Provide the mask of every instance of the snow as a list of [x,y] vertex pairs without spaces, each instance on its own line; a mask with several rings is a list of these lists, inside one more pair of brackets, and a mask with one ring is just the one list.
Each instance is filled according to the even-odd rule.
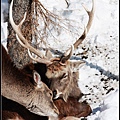
[[87,120],[118,120],[119,118],[118,119],[119,114],[118,103],[119,105],[119,100],[118,95],[119,97],[119,92],[117,89],[116,91],[112,91],[111,94],[110,94],[104,98],[103,102],[101,102],[100,106],[97,108],[100,109],[96,112],[97,113],[90,116],[89,115]]
[[[80,68],[79,73],[80,72],[79,80],[78,84],[82,92],[86,94],[80,101],[86,100],[91,106],[91,107],[93,111],[91,115],[87,117],[87,120],[118,120],[119,114],[119,80],[118,81],[119,75],[119,49],[118,51],[119,45],[119,37],[118,32],[119,24],[118,17],[119,19],[118,10],[119,1],[117,0],[95,0],[95,14],[92,26],[86,38],[76,51],[74,53],[76,57],[81,58],[86,62],[86,64]],[[70,4],[68,8],[65,2],[65,0],[41,0],[42,4],[49,10],[61,16],[61,18],[66,18],[71,19],[77,21],[75,22],[70,22],[75,26],[80,26],[75,28],[77,29],[82,28],[78,31],[81,33],[88,20],[88,17],[86,13],[81,4],[83,4],[89,9],[91,9],[92,4],[92,0],[85,0],[87,1],[81,0],[67,0]],[[59,40],[57,44],[49,37],[51,45],[53,48],[57,48],[59,50],[64,51],[72,44],[73,44],[78,37],[78,35],[72,35],[69,33],[62,31],[62,34],[56,36]],[[7,30],[7,23],[4,23],[2,19],[1,24],[1,37],[2,43],[6,48]],[[1,12],[7,9],[7,7],[5,7],[5,4],[2,0],[2,8]],[[86,54],[82,55],[79,54],[83,52],[87,50],[88,50]],[[69,27],[73,32],[75,30],[71,27]]]

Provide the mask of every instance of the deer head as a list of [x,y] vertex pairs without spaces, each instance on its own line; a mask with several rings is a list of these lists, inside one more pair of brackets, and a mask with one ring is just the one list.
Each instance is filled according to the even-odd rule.
[[63,101],[67,101],[68,96],[72,96],[73,98],[73,96],[78,99],[80,98],[81,94],[81,92],[79,88],[77,83],[79,78],[79,69],[77,69],[85,63],[85,62],[80,60],[78,61],[74,61],[70,60],[71,54],[70,56],[72,50],[72,48],[70,52],[66,57],[65,55],[63,56],[58,60],[54,60],[53,59],[52,64],[47,65],[47,70],[46,75],[50,81],[51,82],[50,87],[50,88],[53,92],[53,98],[56,99],[59,97],[61,97],[65,100]]
[[[55,99],[59,97],[62,97],[66,102],[69,95],[73,95],[78,98],[80,95],[81,97],[81,92],[79,88],[78,87],[77,83],[77,79],[74,78],[77,78],[79,76],[78,72],[79,66],[86,62],[82,61],[77,61],[73,62],[70,58],[72,56],[73,50],[74,49],[76,49],[82,42],[86,37],[87,33],[88,33],[92,23],[94,14],[94,0],[92,0],[93,2],[92,10],[90,11],[88,11],[86,7],[83,6],[85,9],[89,17],[89,20],[87,25],[83,33],[75,43],[64,53],[59,56],[61,57],[55,58],[51,57],[51,58],[49,58],[42,53],[38,50],[34,48],[29,44],[27,39],[23,36],[21,31],[21,27],[26,17],[26,12],[22,20],[19,24],[20,25],[16,25],[13,19],[12,15],[12,11],[13,1],[11,2],[10,9],[10,22],[13,28],[16,33],[16,37],[19,43],[24,47],[28,49],[28,53],[31,59],[32,59],[37,62],[46,64],[47,68],[46,76],[50,79],[51,83],[50,88],[53,92],[54,96]],[[32,57],[31,53],[29,52],[35,53],[39,58],[35,59],[37,58]],[[75,93],[76,95],[73,94]],[[50,55],[48,56],[50,57]],[[77,73],[77,77],[76,75]]]
[[29,111],[39,115],[46,116],[57,116],[59,112],[58,111],[57,107],[54,104],[52,99],[53,97],[52,92],[41,80],[41,78],[39,74],[35,71],[33,71],[33,77],[29,76],[16,68],[10,58],[3,46],[2,47],[2,95],[7,98],[19,103],[20,104],[27,108]]

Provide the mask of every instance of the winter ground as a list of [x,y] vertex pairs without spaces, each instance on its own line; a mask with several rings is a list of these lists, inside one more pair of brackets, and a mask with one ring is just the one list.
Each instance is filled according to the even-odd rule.
[[[119,61],[119,44],[118,40],[119,40],[118,30],[119,26],[118,19],[119,15],[118,14],[118,4],[119,4],[118,0],[95,0],[95,14],[93,23],[91,28],[86,38],[76,51],[74,53],[74,57],[75,55],[78,59],[82,59],[87,62],[86,63],[85,65],[80,68],[79,73],[80,71],[80,76],[78,84],[79,84],[81,91],[87,95],[82,98],[82,100],[87,100],[87,101],[91,106],[93,110],[93,112],[89,117],[88,115],[87,120],[118,120],[119,118],[119,67],[118,69]],[[81,5],[82,3],[90,9],[91,9],[92,1],[90,0],[68,0],[69,4],[70,2],[68,9],[64,0],[41,0],[41,1],[46,8],[55,13],[63,17],[71,19],[77,21],[70,24],[73,24],[78,29],[79,29],[78,24],[82,27],[79,34],[81,34],[82,30],[86,24],[88,20],[87,14]],[[72,35],[63,31],[61,35],[60,33],[57,37],[59,40],[56,44],[50,37],[50,45],[54,48],[59,50],[62,51],[66,50],[78,37],[78,35]],[[2,20],[1,29],[1,36],[2,42],[6,47],[6,41],[5,43],[7,36],[7,23],[3,23],[3,21]],[[2,6],[3,4],[2,10],[7,9],[6,3],[5,5],[3,2]],[[70,28],[72,32],[75,29],[71,28]],[[80,54],[83,53],[84,52],[84,54]]]

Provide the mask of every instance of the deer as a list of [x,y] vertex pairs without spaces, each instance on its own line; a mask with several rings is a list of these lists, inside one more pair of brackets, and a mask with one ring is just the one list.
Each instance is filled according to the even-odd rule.
[[[77,67],[77,72],[71,69],[74,67],[75,67],[76,63],[79,64],[76,66],[83,64],[84,62],[85,61],[80,61],[74,62],[70,60],[70,58],[72,55],[73,51],[73,47],[72,47],[69,49],[58,58],[54,58],[50,59],[46,58],[39,50],[37,50],[31,46],[23,36],[21,31],[20,29],[26,17],[26,12],[23,19],[20,23],[19,25],[16,25],[13,20],[12,15],[12,10],[13,0],[12,1],[10,5],[10,21],[12,26],[16,33],[16,37],[20,44],[24,47],[28,49],[28,53],[31,58],[32,59],[37,62],[40,63],[46,64],[47,68],[46,76],[50,79],[50,87],[52,90],[54,94],[54,99],[58,99],[57,98],[62,96],[65,102],[66,100],[67,102],[68,97],[71,96],[72,93],[74,97],[80,97],[82,93],[81,94],[80,88],[79,90],[76,80],[74,80],[74,77],[77,77],[73,74],[78,74],[78,69]],[[62,77],[59,81],[58,79],[58,83],[60,82],[61,84],[61,80],[64,78],[67,78],[66,81],[75,81],[73,82],[68,82],[69,84],[74,83],[75,83],[76,88],[73,90],[77,89],[77,90],[80,94],[76,96],[73,94],[73,91],[70,90],[70,92],[66,93],[66,91],[69,91],[70,85],[68,86],[66,90],[64,90],[64,86],[62,86],[63,88],[60,87],[60,84],[57,84],[54,89],[52,89],[55,84],[54,82],[54,78],[60,78],[62,75]],[[89,16],[89,21],[86,28],[83,33],[81,37],[73,44],[75,49],[77,48],[79,44],[81,44],[84,39],[85,39],[88,32],[91,26],[93,18],[94,12],[94,0],[93,3],[93,7],[91,11],[89,11],[84,7],[87,12]],[[34,58],[30,55],[30,51],[34,53],[40,57],[40,59],[36,59]],[[69,73],[69,69],[70,67],[70,71]],[[78,93],[77,92],[75,92],[74,93],[76,93]],[[63,71],[65,72],[60,72]],[[49,74],[52,73],[51,75]],[[71,87],[73,87],[72,85]],[[71,78],[73,79],[70,79]],[[57,82],[57,79],[56,80]]]
[[[21,27],[23,23],[26,18],[26,11],[23,18],[19,24],[17,26],[15,23],[12,16],[12,12],[13,0],[12,1],[10,5],[9,16],[10,17],[9,19],[12,27],[16,34],[16,38],[21,45],[28,50],[28,53],[31,59],[36,62],[39,63],[45,64],[47,69],[45,74],[48,79],[49,79],[49,83],[48,83],[53,93],[53,98],[56,99],[60,97],[64,99],[64,101],[67,101],[68,97],[74,97],[75,99],[79,99],[81,98],[83,94],[78,86],[78,82],[79,70],[80,67],[85,64],[85,61],[81,60],[74,61],[70,59],[73,53],[73,50],[77,49],[77,48],[82,42],[86,37],[91,27],[93,21],[95,8],[94,1],[95,0],[92,0],[92,4],[93,3],[91,11],[90,11],[84,6],[83,6],[89,17],[89,20],[85,29],[82,34],[70,48],[66,50],[66,52],[60,54],[59,57],[52,57],[50,53],[50,49],[48,53],[46,50],[46,55],[43,54],[40,50],[33,47],[28,42],[28,41],[23,35],[21,31]],[[38,58],[34,58],[31,53],[33,53],[38,56]],[[77,78],[76,76],[77,73]]]
[[6,97],[7,98],[17,102],[22,105],[26,108],[31,112],[42,116],[58,116],[59,112],[57,108],[53,102],[52,97],[53,96],[52,91],[48,88],[46,84],[41,81],[41,78],[39,74],[35,71],[33,71],[33,75],[32,77],[26,74],[25,74],[17,68],[16,68],[11,60],[9,54],[8,56],[7,52],[3,46],[2,47],[2,79],[1,92],[2,96]]
[[[83,102],[78,102],[77,99],[76,99],[69,97],[66,103],[63,99],[54,99],[53,101],[55,105],[58,109],[59,110],[59,114],[57,118],[55,117],[50,117],[50,116],[47,118],[44,117],[44,118],[40,116],[37,116],[31,113],[26,109],[22,106],[18,104],[13,101],[7,99],[7,101],[5,98],[1,98],[3,99],[2,107],[3,105],[3,111],[4,109],[7,110],[14,111],[20,114],[22,118],[25,118],[25,120],[29,120],[29,119],[33,120],[42,119],[48,120],[48,118],[52,120],[58,120],[56,119],[60,120],[64,118],[69,119],[65,117],[69,116],[74,116],[75,118],[76,119],[81,117],[85,117],[89,115],[90,115],[91,111],[92,112],[91,108],[87,103]],[[33,70],[35,69],[35,70],[39,69],[39,66],[37,66],[37,63],[35,67],[33,64],[29,64],[29,65],[25,67],[28,67],[22,70],[20,71],[22,71],[26,74],[31,75]],[[45,80],[44,76],[42,76],[42,80],[44,78]],[[40,73],[40,75],[42,74],[44,73]],[[44,64],[43,67],[44,69]],[[16,116],[17,118],[17,113]],[[43,70],[42,72],[44,72]],[[72,117],[68,117],[70,118]],[[73,117],[72,118],[73,120]]]
[[[58,118],[54,117],[54,118],[52,116],[52,120],[55,119],[59,119],[59,120],[63,119],[63,117],[67,116],[72,116],[81,117],[81,116],[83,117],[89,115],[91,112],[90,106],[88,104],[80,103],[75,99],[71,98],[69,98],[67,104],[61,99],[55,100],[54,103],[55,105],[58,109],[60,113]],[[3,119],[9,119],[7,118],[12,119],[10,118],[14,119],[18,119],[19,120],[19,119],[23,120],[21,119],[30,120],[28,119],[34,120],[41,119],[41,120],[45,119],[45,120],[49,119],[47,117],[39,116],[36,115],[30,112],[23,106],[19,104],[14,101],[10,102],[12,101],[9,99],[5,100],[7,99],[3,97],[2,99],[3,101],[2,105],[3,107],[2,115]],[[27,68],[27,70],[28,73],[25,73],[25,70],[20,70],[25,74],[26,74],[31,77],[33,77],[29,75],[31,75],[31,71],[30,74],[28,71],[29,71]],[[2,55],[6,55],[6,52],[2,45]],[[9,58],[10,59],[8,55],[6,58],[9,62]],[[28,81],[26,78],[25,80],[28,82]],[[4,66],[3,62],[2,65],[3,66]],[[50,115],[49,118],[50,119],[51,119]],[[5,61],[4,59],[1,60]],[[8,62],[8,65],[10,63]],[[4,58],[3,56],[2,58]],[[7,63],[7,62],[4,62],[6,63]],[[43,74],[42,72],[41,74]],[[6,108],[7,106],[7,110]],[[72,117],[68,117],[70,118]],[[68,119],[67,117],[66,119]],[[75,119],[77,119],[76,117]],[[30,67],[31,69],[31,66]]]

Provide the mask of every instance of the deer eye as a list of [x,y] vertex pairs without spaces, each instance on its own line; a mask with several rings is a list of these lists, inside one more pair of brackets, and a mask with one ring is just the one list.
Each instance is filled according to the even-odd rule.
[[68,74],[64,73],[61,78],[60,81],[60,83],[64,83],[67,79],[66,79],[68,76]]
[[62,77],[62,79],[67,77],[69,75],[65,73],[64,73]]

